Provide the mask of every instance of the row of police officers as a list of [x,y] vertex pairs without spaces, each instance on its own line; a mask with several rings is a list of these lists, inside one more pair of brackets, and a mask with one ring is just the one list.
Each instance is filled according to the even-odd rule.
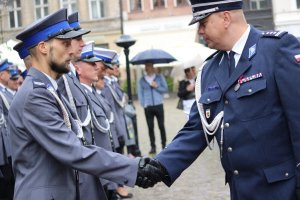
[[[31,66],[23,83],[16,94],[8,97],[7,87],[1,79],[1,139],[0,143],[1,153],[0,161],[2,176],[7,177],[9,189],[8,199],[29,199],[33,200],[68,199],[86,199],[90,200],[119,198],[115,194],[116,190],[124,185],[133,186],[139,180],[138,185],[155,185],[146,178],[147,172],[143,171],[145,164],[150,160],[145,158],[130,158],[121,154],[125,144],[130,147],[135,145],[134,134],[128,133],[124,109],[126,102],[122,91],[115,76],[117,61],[117,53],[111,50],[94,47],[93,43],[84,43],[82,36],[91,32],[80,27],[78,20],[78,13],[74,13],[67,18],[67,9],[62,9],[29,25],[26,29],[16,36],[21,42],[14,47],[27,66]],[[0,74],[12,65],[6,59],[1,65],[1,70]],[[132,197],[128,193],[122,197]]]

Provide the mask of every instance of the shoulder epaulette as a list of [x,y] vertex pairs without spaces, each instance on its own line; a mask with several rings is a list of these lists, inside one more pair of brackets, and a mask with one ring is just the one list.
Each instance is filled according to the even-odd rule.
[[209,60],[215,56],[217,55],[215,54],[217,54],[221,51],[218,50],[216,51],[208,57],[207,57],[205,61],[208,61]]
[[33,88],[46,88],[45,82],[44,84],[41,80],[37,79],[36,79],[31,80],[33,81]]
[[289,32],[285,31],[263,31],[262,33],[262,37],[273,38],[280,38],[287,33]]

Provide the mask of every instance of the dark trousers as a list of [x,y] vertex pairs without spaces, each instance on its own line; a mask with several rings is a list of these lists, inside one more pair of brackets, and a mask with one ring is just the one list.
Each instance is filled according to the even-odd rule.
[[[12,165],[10,164],[6,164],[8,165],[4,165],[0,166],[0,169],[4,177],[2,178],[0,178],[0,187],[0,200],[11,200],[13,199],[14,191],[14,177],[12,169]],[[11,163],[11,158],[9,158],[9,163]]]
[[155,143],[154,124],[154,117],[158,118],[157,119],[158,124],[161,136],[161,141],[162,147],[165,147],[166,143],[166,133],[164,125],[164,113],[163,104],[159,104],[161,105],[149,106],[144,109],[147,123],[151,147],[154,148],[156,147]]

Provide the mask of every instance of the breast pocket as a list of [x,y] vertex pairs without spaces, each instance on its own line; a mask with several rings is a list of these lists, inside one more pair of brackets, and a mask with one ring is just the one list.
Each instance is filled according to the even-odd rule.
[[207,118],[208,122],[212,122],[210,121],[213,119],[215,118],[212,116],[216,116],[219,103],[221,99],[222,96],[222,92],[219,88],[218,90],[208,91],[203,93],[200,98],[199,103],[203,104],[203,106],[206,118]]
[[233,108],[237,114],[239,119],[243,121],[246,121],[256,119],[270,114],[271,110],[272,112],[271,106],[268,106],[268,100],[270,97],[267,91],[267,83],[266,79],[260,78],[262,79],[258,79],[247,82],[242,84],[238,90],[236,92],[236,102],[234,108]]
[[260,80],[255,80],[242,84],[237,92],[237,98],[240,98],[255,95],[257,93],[266,89],[266,80],[264,79],[258,79]]

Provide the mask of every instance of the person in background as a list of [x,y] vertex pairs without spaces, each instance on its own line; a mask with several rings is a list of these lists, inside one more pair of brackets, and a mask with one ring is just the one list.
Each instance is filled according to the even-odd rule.
[[11,97],[11,102],[13,98],[19,87],[19,81],[20,75],[18,70],[16,66],[15,66],[13,67],[9,70],[10,75],[10,79],[8,81],[7,90],[9,94]]
[[154,68],[153,63],[146,63],[145,66],[146,75],[140,78],[138,86],[138,95],[139,101],[141,105],[144,109],[147,123],[149,136],[150,140],[151,150],[150,148],[149,154],[156,154],[155,134],[154,131],[154,117],[158,118],[157,119],[158,125],[160,132],[162,149],[164,149],[167,141],[166,136],[166,132],[164,124],[164,115],[163,98],[163,94],[168,93],[168,87],[164,76],[160,74],[156,74]]
[[182,105],[184,113],[188,116],[187,117],[189,116],[190,110],[195,100],[195,87],[196,71],[194,66],[190,67],[188,67],[184,69],[185,77],[185,79],[179,82],[178,92],[177,95],[182,101]]
[[10,133],[7,128],[8,115],[11,103],[13,96],[8,90],[8,85],[10,81],[10,69],[14,64],[7,61],[9,60],[5,59],[0,62],[0,135],[0,170],[3,176],[0,179],[0,184],[1,188],[0,193],[0,198],[12,200],[14,192],[14,177],[12,169],[12,159],[11,140]]

